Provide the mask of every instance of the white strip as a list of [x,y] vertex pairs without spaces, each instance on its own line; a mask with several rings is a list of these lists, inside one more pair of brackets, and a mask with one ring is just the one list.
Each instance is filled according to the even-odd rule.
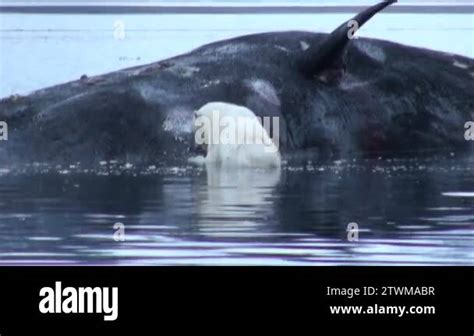
[[[259,8],[264,7],[272,8],[273,7],[311,7],[318,8],[331,6],[344,7],[354,7],[375,5],[376,1],[361,1],[357,2],[351,1],[344,2],[324,1],[316,3],[310,1],[292,2],[294,1],[272,2],[244,2],[221,2],[217,1],[211,2],[198,1],[194,2],[174,2],[170,1],[158,2],[112,2],[104,1],[88,2],[86,1],[82,2],[78,1],[74,2],[45,2],[41,1],[19,2],[6,2],[0,1],[0,6],[7,7],[74,7],[78,6],[97,7],[109,6],[114,7],[155,7],[159,8],[190,7],[225,7],[223,8],[255,7]],[[450,2],[446,1],[430,2],[405,2],[401,3],[404,7],[411,6],[419,7],[426,6],[447,6],[451,7],[468,6],[474,7],[474,3],[469,1],[463,2]],[[396,2],[393,6],[397,6]]]
[[474,192],[446,192],[442,193],[443,196],[452,197],[474,197]]

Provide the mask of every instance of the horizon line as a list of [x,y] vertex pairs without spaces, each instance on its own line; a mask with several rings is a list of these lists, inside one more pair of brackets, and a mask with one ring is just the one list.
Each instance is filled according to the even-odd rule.
[[[267,3],[231,2],[207,2],[168,2],[164,3],[144,2],[133,3],[129,2],[71,2],[67,3],[61,2],[34,3],[30,2],[0,2],[0,13],[37,14],[157,14],[294,14],[317,13],[351,13],[360,11],[367,6],[358,4],[336,4],[332,1],[316,4],[280,2]],[[386,8],[383,13],[405,13],[428,14],[438,13],[453,14],[474,14],[474,3],[470,2],[450,3],[442,3],[427,2],[423,3],[399,4]],[[372,2],[367,1],[367,5]]]

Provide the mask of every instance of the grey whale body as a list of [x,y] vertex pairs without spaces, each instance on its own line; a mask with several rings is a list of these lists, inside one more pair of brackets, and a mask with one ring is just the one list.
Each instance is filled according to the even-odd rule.
[[[283,153],[302,149],[314,152],[341,155],[362,152],[382,152],[389,153],[456,150],[472,152],[472,142],[464,140],[464,124],[474,118],[474,61],[470,58],[368,38],[347,39],[347,25],[343,24],[331,34],[295,31],[254,34],[208,44],[186,54],[151,64],[130,68],[91,78],[84,76],[78,80],[36,91],[26,96],[13,96],[0,100],[0,119],[8,123],[9,140],[0,143],[0,162],[42,161],[47,162],[93,162],[112,159],[143,162],[187,157],[193,153],[192,115],[194,111],[210,101],[221,101],[246,106],[258,116],[280,116],[280,148]],[[392,2],[386,2],[372,7],[355,17],[363,22]]]

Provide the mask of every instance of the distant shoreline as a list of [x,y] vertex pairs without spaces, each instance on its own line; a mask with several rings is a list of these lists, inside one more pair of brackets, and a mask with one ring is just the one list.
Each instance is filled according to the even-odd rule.
[[[310,4],[300,3],[292,4],[283,2],[277,3],[237,3],[231,2],[227,3],[219,2],[180,2],[176,3],[170,2],[163,3],[143,2],[134,3],[126,2],[93,3],[89,2],[74,2],[70,3],[52,2],[42,4],[15,2],[0,3],[0,13],[59,14],[174,14],[289,14],[328,13],[351,13],[358,12],[366,6],[344,4],[338,5],[331,3]],[[474,14],[474,5],[469,3],[439,3],[428,2],[424,4],[399,4],[386,9],[385,13],[405,13],[428,14],[438,13],[451,14]]]

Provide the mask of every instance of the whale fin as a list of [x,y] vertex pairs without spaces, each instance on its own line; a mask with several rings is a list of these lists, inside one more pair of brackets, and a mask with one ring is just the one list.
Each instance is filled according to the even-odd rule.
[[347,46],[351,40],[355,31],[361,27],[371,18],[386,7],[398,1],[396,0],[387,0],[379,3],[366,9],[351,19],[342,24],[331,33],[327,37],[321,44],[308,48],[305,52],[301,62],[301,69],[305,76],[310,77],[317,77],[323,81],[330,81],[330,78],[335,76],[339,78],[344,71],[344,63],[343,59]]

